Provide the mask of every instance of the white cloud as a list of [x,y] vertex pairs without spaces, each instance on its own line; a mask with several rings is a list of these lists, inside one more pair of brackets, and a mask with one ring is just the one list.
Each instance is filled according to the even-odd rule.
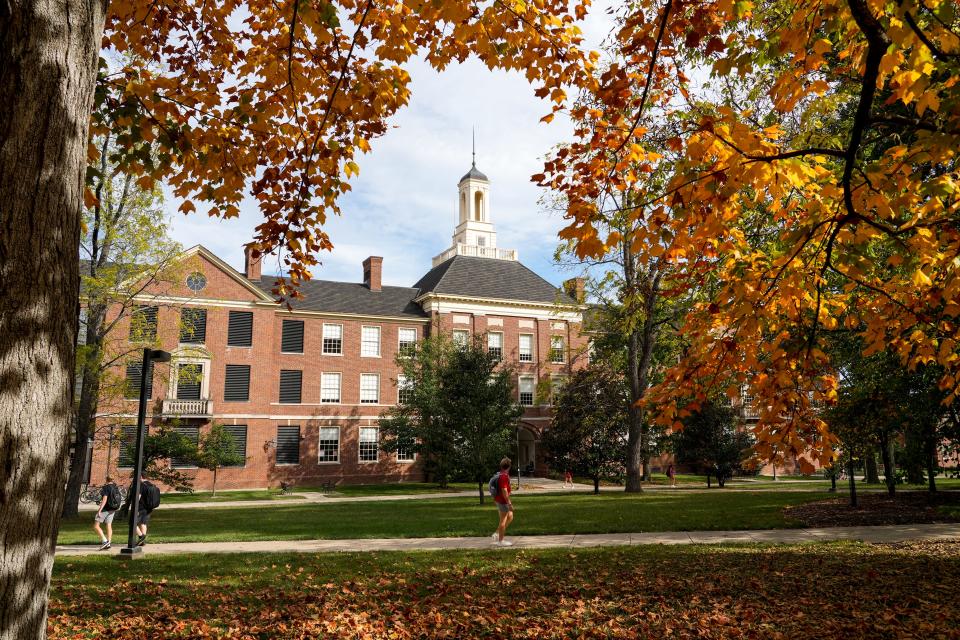
[[[329,220],[326,228],[336,247],[320,256],[323,265],[313,271],[316,279],[360,281],[362,260],[369,255],[384,256],[384,284],[410,286],[430,268],[432,256],[448,248],[456,221],[457,181],[470,167],[470,129],[476,127],[477,165],[492,181],[490,208],[500,247],[519,249],[521,261],[556,284],[567,275],[551,264],[561,220],[542,211],[537,203],[542,191],[530,182],[530,176],[543,170],[543,158],[554,144],[569,138],[570,126],[559,119],[549,126],[539,122],[550,106],[533,95],[533,89],[520,74],[489,70],[475,59],[438,73],[420,60],[409,67],[412,80],[410,104],[390,120],[391,128],[383,137],[372,142],[373,152],[357,160],[362,172],[341,204],[345,215]],[[254,201],[244,202],[239,219],[226,221],[173,213],[173,236],[186,247],[201,243],[238,269],[242,269],[242,245],[251,238],[260,217]],[[609,19],[598,6],[584,30],[595,44],[608,31]],[[179,202],[171,199],[167,208],[175,212]]]

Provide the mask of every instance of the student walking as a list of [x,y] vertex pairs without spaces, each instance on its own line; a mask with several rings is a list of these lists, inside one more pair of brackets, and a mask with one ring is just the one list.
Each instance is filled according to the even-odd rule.
[[[95,515],[93,527],[100,539],[101,545],[100,550],[109,550],[112,545],[112,522],[117,511],[122,505],[120,490],[111,477],[107,475],[106,482],[101,488],[100,493],[99,509]],[[101,528],[101,523],[106,525],[106,536]]]
[[566,470],[564,474],[564,478],[563,489],[573,489],[574,487],[572,472],[570,470]]
[[[141,487],[140,498],[135,523],[135,530],[138,536],[137,546],[145,546],[148,533],[148,526],[150,522],[152,512],[160,505],[160,493],[159,488],[148,480],[145,475],[141,474]],[[132,483],[128,493],[127,505],[129,509],[131,507],[130,503],[133,498],[133,487]]]
[[498,509],[499,525],[497,529],[492,535],[496,546],[512,546],[512,543],[504,539],[506,530],[512,521],[514,516],[512,503],[510,499],[511,488],[509,471],[511,466],[510,458],[504,458],[500,464],[500,470],[491,479],[489,485],[490,492]]
[[670,482],[671,487],[676,487],[675,468],[672,463],[668,466],[666,474]]

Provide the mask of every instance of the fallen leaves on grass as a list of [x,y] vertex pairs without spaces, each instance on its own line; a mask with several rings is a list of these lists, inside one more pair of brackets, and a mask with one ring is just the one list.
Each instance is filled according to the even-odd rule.
[[960,520],[955,510],[943,510],[942,507],[960,506],[960,493],[950,492],[931,494],[924,492],[900,492],[891,497],[886,494],[866,494],[858,496],[859,507],[855,509],[850,506],[848,497],[838,498],[786,507],[783,511],[787,517],[798,520],[806,526],[820,527],[835,526],[852,526],[956,522]]
[[[371,638],[762,638],[960,638],[960,612],[952,589],[934,586],[960,584],[960,542],[926,542],[918,544],[881,546],[840,544],[781,547],[642,547],[570,551],[385,554],[202,556],[144,559],[128,570],[139,575],[97,590],[97,568],[109,569],[109,559],[73,561],[55,571],[49,622],[49,638],[305,638],[328,637]],[[161,580],[160,573],[189,577]]]

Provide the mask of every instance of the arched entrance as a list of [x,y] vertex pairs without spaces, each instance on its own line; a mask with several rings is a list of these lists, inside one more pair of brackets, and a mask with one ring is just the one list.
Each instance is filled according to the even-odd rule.
[[517,467],[522,475],[533,475],[536,469],[537,461],[537,445],[538,439],[535,431],[525,425],[519,424],[517,434]]

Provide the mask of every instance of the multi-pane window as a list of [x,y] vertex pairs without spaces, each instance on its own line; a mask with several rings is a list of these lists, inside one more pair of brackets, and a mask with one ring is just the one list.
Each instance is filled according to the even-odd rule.
[[304,322],[299,320],[283,320],[282,324],[281,353],[303,353],[304,349]]
[[380,378],[379,374],[361,374],[360,379],[360,403],[364,403],[375,404],[379,403],[379,384]]
[[[195,447],[199,444],[199,426],[179,426],[172,429],[177,433],[185,437]],[[189,458],[177,458],[175,457],[170,459],[171,467],[175,469],[182,468],[191,468],[196,467],[196,460]]]
[[565,378],[562,376],[553,375],[555,376],[551,376],[551,402],[555,403],[563,389],[566,382]]
[[229,436],[233,443],[235,451],[242,460],[242,461],[234,465],[226,465],[233,467],[245,467],[247,438],[247,425],[225,425],[224,430]]
[[279,402],[297,404],[301,402],[302,374],[302,370],[280,370],[280,379]]
[[380,357],[380,327],[376,326],[363,326],[361,332],[361,356],[370,357]]
[[156,340],[157,332],[157,319],[158,307],[154,306],[139,306],[131,313],[129,341],[134,342],[152,342]]
[[594,340],[590,339],[587,346],[587,362],[590,363],[594,362],[595,358],[595,347]]
[[410,442],[405,441],[398,443],[396,454],[398,462],[414,462],[416,457],[414,448]]
[[359,462],[376,462],[378,459],[378,427],[360,427],[359,432]]
[[249,401],[250,375],[251,368],[250,365],[244,365],[226,364],[225,368],[224,401]]
[[340,431],[339,427],[323,427],[319,428],[318,460],[321,463],[334,463],[339,462],[340,438]]
[[399,336],[399,344],[398,348],[401,355],[412,355],[415,349],[417,337],[416,329],[408,328],[400,328],[398,332]]
[[399,404],[407,404],[412,400],[413,394],[413,382],[403,374],[399,374],[397,378],[398,400]]
[[533,406],[534,402],[535,384],[535,379],[531,376],[521,376],[518,381],[519,393],[519,403],[523,406]]
[[176,399],[181,400],[197,400],[201,399],[201,390],[203,378],[203,365],[196,363],[189,363],[185,364],[179,364],[177,370],[177,376]]
[[276,464],[281,465],[292,465],[299,464],[300,456],[300,426],[278,426],[277,430],[276,447]]
[[[137,427],[134,425],[127,425],[122,427],[122,431],[120,439],[118,460],[117,463],[119,468],[132,468],[134,465],[134,459],[136,451],[136,441]],[[145,424],[145,436],[150,428]]]
[[519,334],[519,345],[518,358],[520,362],[533,362],[533,334]]
[[321,403],[339,403],[341,400],[341,373],[321,373]]
[[322,353],[325,355],[342,355],[342,343],[343,327],[339,324],[324,324],[322,338]]
[[503,351],[503,332],[488,332],[488,352],[498,360],[498,361],[502,359]]
[[552,363],[561,364],[565,362],[565,348],[563,336],[552,336],[551,341],[550,358]]
[[181,321],[179,341],[182,344],[205,344],[206,320],[207,314],[206,309],[188,308],[184,308],[181,313]]
[[253,312],[245,311],[229,311],[228,329],[227,346],[248,347],[252,346],[253,322]]
[[[138,399],[140,387],[142,366],[142,362],[134,362],[128,364],[126,368],[126,376],[124,394],[125,398],[132,399]],[[149,400],[152,396],[152,388],[153,366],[152,361],[148,365],[148,374],[146,382],[146,392],[145,397]]]
[[457,329],[452,332],[453,341],[455,345],[462,348],[466,348],[468,344],[469,340],[469,331],[465,330]]

